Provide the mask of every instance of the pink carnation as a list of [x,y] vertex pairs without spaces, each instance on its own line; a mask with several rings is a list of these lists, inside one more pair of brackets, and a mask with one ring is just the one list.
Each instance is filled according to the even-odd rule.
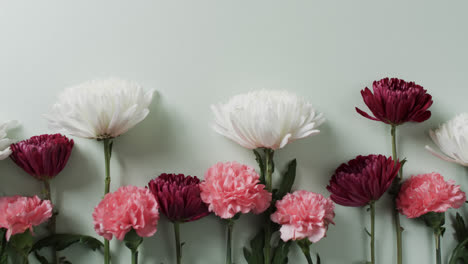
[[123,240],[126,234],[133,228],[140,237],[148,237],[153,235],[157,230],[157,224],[159,219],[158,204],[152,193],[148,189],[134,186],[123,186],[113,193],[106,194],[104,198],[95,208],[93,214],[95,231],[106,239],[111,240],[113,235],[119,240]]
[[285,195],[282,200],[276,202],[277,211],[270,216],[272,221],[281,225],[280,232],[282,241],[297,240],[301,240],[307,238],[312,242],[315,243],[326,236],[326,232],[330,223],[334,224],[333,219],[335,215],[334,210],[334,205],[331,199],[323,197],[323,195],[302,190]]
[[36,196],[32,197],[13,196],[11,197],[0,197],[0,228],[4,228],[7,229],[6,236],[7,242],[12,235],[24,233],[28,228],[33,234],[33,226],[37,226],[46,221],[52,216],[52,205],[50,201],[46,200],[43,201]]
[[445,181],[441,175],[437,173],[429,173],[431,174],[426,174],[414,176],[404,182],[397,198],[397,207],[400,212],[401,213],[409,218],[415,218],[430,212],[444,212],[451,208],[460,208],[464,203],[466,199],[466,194],[460,190],[460,186],[455,184],[454,180]]
[[233,217],[238,213],[247,213],[251,211],[256,214],[262,213],[269,208],[272,196],[265,188],[264,184],[259,184],[259,176],[254,169],[248,166],[233,162],[222,163],[220,162],[208,169],[205,175],[204,181],[200,184],[201,198],[205,203],[209,205],[209,211],[214,213],[218,216],[225,219],[229,219]]

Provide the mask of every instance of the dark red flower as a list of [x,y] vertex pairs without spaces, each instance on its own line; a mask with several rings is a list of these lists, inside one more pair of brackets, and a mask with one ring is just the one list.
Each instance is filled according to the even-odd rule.
[[356,107],[356,111],[363,116],[372,120],[381,121],[387,124],[395,125],[399,125],[406,122],[422,122],[430,118],[431,112],[427,110],[433,104],[432,97],[423,87],[412,82],[407,82],[401,79],[393,78],[385,78],[378,81],[374,81],[373,86],[373,94],[367,86],[361,93],[365,103],[373,114],[374,117]]
[[160,211],[172,222],[188,222],[197,220],[209,214],[207,205],[201,200],[199,187],[200,181],[196,176],[186,176],[182,174],[168,174],[164,173],[149,182],[149,188],[156,198],[160,207]]
[[372,201],[377,201],[387,190],[391,185],[401,166],[399,162],[395,163],[391,157],[388,158],[382,155],[370,155],[366,156],[358,156],[354,159],[342,164],[337,168],[326,189],[331,192],[330,198],[336,203],[345,206],[359,207],[367,205]]
[[29,139],[21,141],[10,146],[12,153],[10,157],[18,166],[22,168],[31,175],[40,180],[49,179],[54,177],[63,170],[71,154],[74,145],[74,141],[60,134],[52,134],[54,135],[44,134],[46,135],[34,136]]

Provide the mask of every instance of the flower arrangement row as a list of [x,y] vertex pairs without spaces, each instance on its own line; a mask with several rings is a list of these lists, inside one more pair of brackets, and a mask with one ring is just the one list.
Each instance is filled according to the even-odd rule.
[[[46,117],[51,128],[59,134],[46,134],[15,142],[7,137],[7,132],[20,124],[16,121],[0,123],[0,159],[10,159],[44,186],[42,197],[8,196],[0,197],[0,264],[15,263],[27,263],[31,254],[41,263],[71,263],[59,252],[74,244],[81,244],[92,250],[102,250],[104,264],[112,263],[110,245],[113,238],[124,242],[131,252],[131,263],[138,263],[138,249],[144,238],[155,235],[161,213],[173,224],[175,245],[175,263],[183,264],[181,230],[179,225],[198,220],[213,213],[226,223],[226,264],[233,264],[232,240],[236,219],[250,212],[259,216],[264,223],[243,251],[247,264],[287,264],[290,248],[294,243],[300,248],[309,264],[322,262],[319,256],[311,254],[311,246],[325,237],[330,224],[334,224],[335,205],[368,208],[370,219],[369,241],[370,245],[370,264],[376,264],[375,233],[376,202],[387,192],[394,202],[392,212],[396,237],[395,246],[397,264],[403,264],[404,238],[399,216],[421,220],[434,232],[436,264],[442,264],[441,239],[445,231],[445,212],[449,209],[463,207],[467,196],[453,180],[446,180],[436,171],[404,178],[403,170],[406,160],[399,157],[397,150],[397,127],[407,123],[422,123],[431,117],[432,98],[421,85],[395,78],[384,78],[373,83],[372,90],[366,87],[361,94],[372,115],[356,107],[356,112],[368,119],[385,123],[388,127],[392,141],[392,157],[378,154],[360,155],[338,166],[326,187],[330,194],[330,198],[305,190],[292,190],[296,175],[296,159],[291,160],[277,182],[273,180],[275,168],[274,154],[290,143],[320,133],[319,126],[326,120],[308,101],[287,91],[260,90],[234,96],[226,102],[213,105],[214,131],[252,151],[258,164],[258,169],[236,162],[219,162],[208,168],[202,180],[195,176],[172,173],[164,173],[153,179],[145,186],[123,186],[114,191],[110,189],[111,177],[110,164],[113,144],[118,142],[118,137],[145,119],[155,90],[145,91],[136,83],[115,79],[95,80],[65,89]],[[56,232],[57,211],[51,190],[52,181],[65,167],[76,143],[65,135],[102,141],[104,152],[104,197],[96,206],[92,215],[95,232],[103,238],[103,242],[91,236]],[[443,155],[426,145],[429,152],[444,160],[468,166],[468,114],[462,114],[429,133]],[[460,260],[468,263],[468,233],[462,216],[457,213],[455,228],[458,244],[447,263],[454,264]],[[34,237],[34,227],[45,224],[47,235],[38,239]]]

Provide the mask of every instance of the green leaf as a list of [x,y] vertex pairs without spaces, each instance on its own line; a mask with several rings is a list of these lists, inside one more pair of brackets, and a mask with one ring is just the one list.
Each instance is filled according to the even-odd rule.
[[34,254],[37,260],[42,264],[50,264],[46,258],[38,253],[37,251],[34,251]]
[[143,241],[143,238],[138,235],[134,229],[130,230],[125,236],[124,240],[125,244],[132,252],[137,251],[137,250],[139,246]]
[[243,251],[244,253],[244,257],[246,260],[248,264],[263,264],[264,262],[263,250],[265,243],[264,238],[265,240],[265,234],[263,229],[257,233],[257,234],[250,242],[250,247],[251,251],[248,249],[244,247]]
[[52,247],[59,251],[63,250],[76,243],[78,243],[94,251],[103,247],[103,243],[95,238],[90,236],[75,234],[55,234],[42,239],[36,242],[31,250],[37,251],[43,248],[48,247]]
[[24,257],[25,256],[29,255],[33,246],[34,241],[32,236],[29,230],[28,230],[23,233],[14,235],[10,238],[9,245],[12,248],[18,253]]
[[316,262],[317,264],[321,264],[321,259],[319,255],[320,254],[317,254],[317,258]]
[[265,167],[262,156],[261,155],[258,151],[254,149],[253,151],[255,155],[257,163],[258,163],[260,170],[260,179],[259,179],[261,184],[265,184]]
[[287,168],[283,175],[279,190],[278,191],[275,198],[278,200],[282,199],[286,194],[290,192],[294,183],[296,175],[296,172],[297,162],[295,158],[288,163]]
[[288,262],[288,257],[289,249],[292,243],[291,241],[285,242],[281,240],[280,240],[274,252],[273,260],[272,264],[287,264]]
[[6,233],[7,230],[3,228],[0,228],[0,264],[7,264],[8,260],[7,248]]
[[453,251],[451,257],[449,261],[449,264],[457,264],[460,259],[461,261],[462,259],[463,263],[468,263],[468,250],[466,247],[466,246],[468,243],[468,239],[466,239],[457,246]]
[[457,212],[455,220],[453,224],[454,229],[456,238],[459,243],[463,242],[466,239],[468,239],[468,230],[465,224],[465,222],[462,216],[458,213]]

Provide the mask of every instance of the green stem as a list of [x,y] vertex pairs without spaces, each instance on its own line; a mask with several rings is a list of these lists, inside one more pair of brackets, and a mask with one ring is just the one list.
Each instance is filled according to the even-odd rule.
[[[264,149],[265,157],[265,166],[266,170],[265,177],[266,188],[271,194],[272,190],[272,176],[274,168],[273,161],[274,151],[270,149]],[[270,244],[272,232],[271,222],[269,218],[271,213],[268,208],[266,216],[267,215],[265,230],[265,238],[264,259],[264,263],[266,264],[270,264],[271,250],[271,244]]]
[[[54,208],[52,215],[47,224],[47,229],[49,233],[49,235],[54,235],[56,232],[56,216],[57,214],[55,209]],[[53,205],[54,204],[52,200],[51,193],[49,178],[48,179],[46,175],[42,180],[44,185],[44,191],[45,199],[50,201]],[[56,251],[55,247],[52,247],[52,263],[54,264],[58,263],[57,251]]]
[[[110,175],[110,163],[112,147],[112,139],[108,138],[107,138],[103,140],[104,145],[105,167],[105,190],[104,194],[105,194],[109,193],[110,189],[110,184],[111,180]],[[105,264],[109,264],[110,262],[110,241],[106,239],[104,239],[104,262]]]
[[175,240],[176,246],[176,254],[177,264],[181,264],[182,255],[181,252],[180,232],[180,224],[179,222],[175,222],[173,223],[174,229]]
[[302,240],[297,241],[297,243],[304,255],[306,259],[308,264],[313,264],[313,261],[310,252],[310,247],[311,243],[307,238]]
[[435,238],[436,254],[436,264],[442,264],[441,257],[441,234],[440,230],[435,232],[434,233]]
[[375,203],[373,200],[370,204],[370,208],[371,226],[371,240],[370,244],[371,252],[371,264],[375,264]]
[[228,219],[227,228],[227,239],[226,258],[226,264],[232,264],[232,233],[234,226],[234,220],[232,219]]
[[133,264],[137,264],[138,262],[138,250],[132,250],[131,257],[132,261],[130,262]]
[[[396,236],[397,250],[397,262],[398,264],[402,264],[403,263],[402,258],[402,230],[403,230],[400,223],[400,218],[398,210],[396,208],[396,199],[398,192],[399,191],[395,191],[394,198],[393,196],[394,204],[393,217],[394,219]],[[392,124],[391,128],[392,146],[392,157],[396,164],[398,159],[396,141],[396,126]],[[394,179],[392,190],[397,190],[399,189],[400,182],[402,179],[402,167],[398,176],[398,177]]]

